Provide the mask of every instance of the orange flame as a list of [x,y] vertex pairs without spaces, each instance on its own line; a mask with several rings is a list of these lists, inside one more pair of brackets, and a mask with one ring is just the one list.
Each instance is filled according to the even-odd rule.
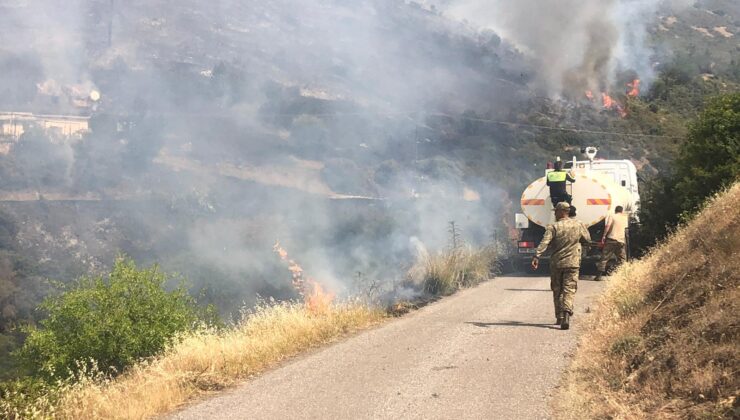
[[277,254],[282,261],[286,262],[292,277],[292,284],[297,293],[301,296],[309,311],[316,314],[326,313],[334,299],[335,295],[332,293],[325,292],[320,284],[311,278],[304,278],[304,270],[298,263],[289,258],[288,252],[277,241],[272,250]]
[[589,101],[593,101],[594,97],[593,92],[591,90],[587,90],[586,92],[585,90],[585,96]]
[[303,271],[302,267],[289,257],[287,252],[277,241],[272,250],[279,256],[282,261],[286,262],[289,270],[292,276],[292,284],[297,293],[302,297],[304,297],[305,291],[305,281],[303,277]]
[[620,103],[615,100],[605,92],[602,92],[602,97],[603,109],[616,110],[620,117],[625,118],[628,114],[626,110]]
[[309,279],[309,284],[311,285],[312,289],[310,293],[306,295],[304,300],[310,312],[317,314],[327,313],[335,297],[333,293],[325,292],[320,284]]
[[629,97],[635,97],[639,96],[640,92],[640,79],[634,79],[631,83],[627,83],[627,87],[630,89],[626,92]]
[[617,103],[615,107],[617,111],[621,118],[623,118],[627,117],[628,114],[625,108],[621,105]]
[[615,102],[606,92],[602,92],[602,99],[603,107],[606,109],[612,109],[614,106]]

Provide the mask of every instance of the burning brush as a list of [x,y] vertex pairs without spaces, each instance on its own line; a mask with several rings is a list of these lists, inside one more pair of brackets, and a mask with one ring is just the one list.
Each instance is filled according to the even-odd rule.
[[[624,119],[628,114],[625,106],[611,96],[604,90],[601,94],[601,100],[603,109],[616,111]],[[635,98],[639,96],[640,92],[640,86],[641,82],[640,79],[634,79],[633,81],[626,84],[627,89],[625,95],[630,98]],[[589,102],[595,102],[596,100],[594,93],[590,90],[585,90],[584,95]]]
[[[614,110],[623,118],[627,117],[627,112],[624,106],[619,103],[618,101],[613,98],[606,92],[601,92],[601,100],[603,109],[608,110]],[[591,89],[584,92],[586,99],[590,102],[595,102],[595,97]],[[639,87],[639,81],[637,81],[638,85]]]
[[626,91],[627,96],[634,98],[640,95],[640,83],[641,83],[640,79],[635,79],[630,83],[625,84],[628,88],[627,93]]
[[313,279],[304,277],[304,270],[298,263],[289,258],[288,252],[281,246],[277,241],[272,250],[278,255],[280,259],[286,263],[292,276],[292,285],[304,302],[309,311],[316,314],[326,313],[334,299],[334,294],[329,292],[325,292],[322,286]]
[[607,92],[602,92],[602,98],[603,108],[609,110],[616,110],[620,117],[625,118],[627,115],[625,108],[618,102],[611,97]]

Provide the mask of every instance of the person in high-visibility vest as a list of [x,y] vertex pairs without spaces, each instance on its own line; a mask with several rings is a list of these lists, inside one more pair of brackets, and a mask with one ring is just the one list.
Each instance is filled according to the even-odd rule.
[[571,194],[568,194],[566,187],[566,182],[575,182],[574,176],[570,173],[563,170],[562,165],[562,161],[559,160],[555,162],[554,170],[548,173],[547,174],[547,184],[550,189],[550,196],[553,206],[556,207],[559,202],[566,202],[571,205],[572,199]]

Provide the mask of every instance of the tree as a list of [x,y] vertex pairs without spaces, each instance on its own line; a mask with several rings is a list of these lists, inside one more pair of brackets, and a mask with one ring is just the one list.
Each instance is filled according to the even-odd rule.
[[642,226],[634,239],[637,246],[644,250],[666,236],[668,232],[682,221],[686,220],[698,210],[708,197],[737,181],[740,176],[740,94],[735,93],[717,97],[709,101],[704,111],[690,124],[687,139],[681,145],[678,158],[672,168],[661,174],[643,185],[640,215]]
[[740,175],[740,92],[717,97],[709,101],[708,106],[689,127],[689,135],[682,147],[677,161],[678,179],[676,186],[676,193],[680,208],[686,215],[694,212],[703,202],[708,197],[725,187],[733,184]]
[[672,175],[663,174],[646,180],[641,187],[640,228],[630,234],[630,241],[634,245],[637,256],[641,255],[651,247],[655,245],[656,241],[663,239],[671,229],[679,223],[681,211],[675,196],[676,178]]
[[93,362],[105,373],[120,372],[138,360],[159,353],[172,342],[178,333],[188,330],[198,319],[198,311],[193,300],[182,286],[170,292],[163,289],[168,278],[155,267],[138,269],[133,261],[119,257],[107,279],[101,277],[80,279],[70,288],[57,296],[49,297],[39,306],[49,314],[38,326],[27,328],[28,336],[24,345],[18,353],[21,359],[31,371],[43,377],[54,375],[67,376],[74,373],[80,364],[89,367]]

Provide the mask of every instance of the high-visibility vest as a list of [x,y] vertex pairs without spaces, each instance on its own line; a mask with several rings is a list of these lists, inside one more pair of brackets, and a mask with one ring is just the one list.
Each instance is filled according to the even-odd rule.
[[566,181],[567,173],[564,171],[552,171],[547,174],[547,180],[550,182],[564,182]]

